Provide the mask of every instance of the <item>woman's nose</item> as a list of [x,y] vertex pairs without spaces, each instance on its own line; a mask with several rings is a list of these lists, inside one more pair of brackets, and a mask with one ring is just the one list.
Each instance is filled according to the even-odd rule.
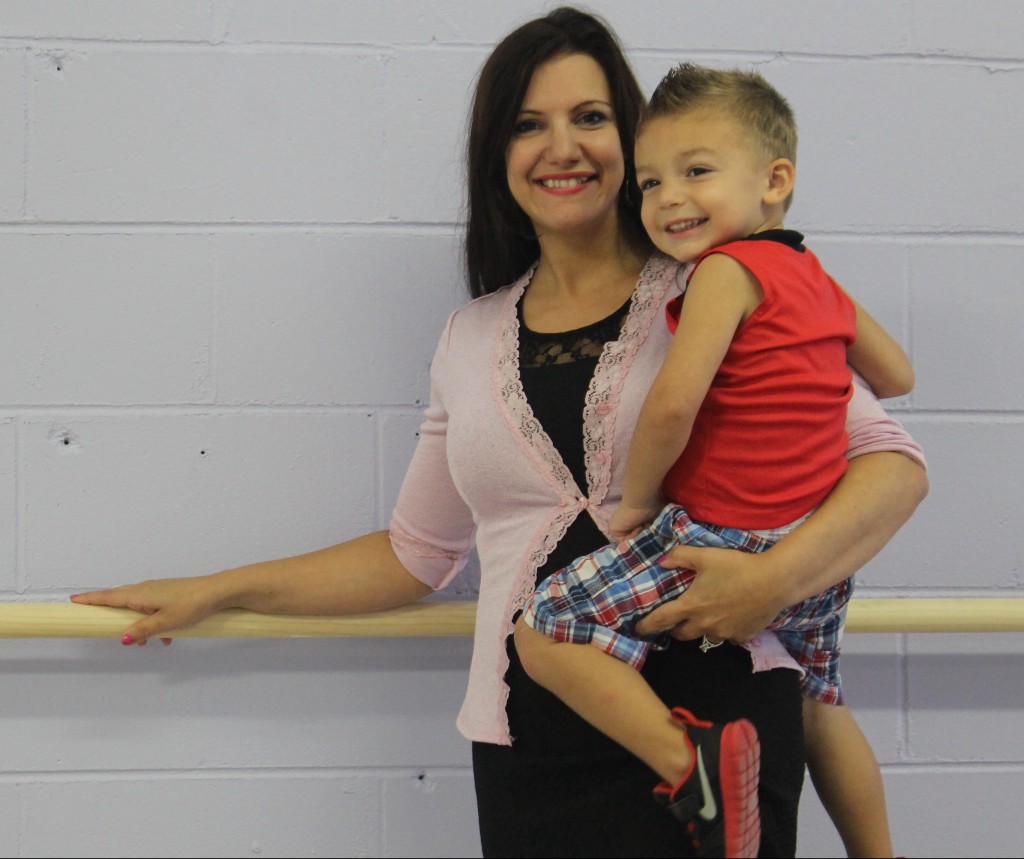
[[550,137],[548,143],[549,158],[556,163],[572,162],[578,160],[580,156],[580,149],[574,128],[570,126],[556,125],[551,128]]

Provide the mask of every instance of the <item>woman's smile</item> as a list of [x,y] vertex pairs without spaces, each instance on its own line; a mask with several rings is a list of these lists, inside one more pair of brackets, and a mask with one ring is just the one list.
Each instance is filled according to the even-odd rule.
[[617,217],[618,195],[625,177],[625,164],[608,83],[601,66],[589,55],[569,54],[549,61],[537,67],[524,97],[506,154],[506,172],[510,191],[523,212],[529,217],[538,236],[573,235],[605,227]]

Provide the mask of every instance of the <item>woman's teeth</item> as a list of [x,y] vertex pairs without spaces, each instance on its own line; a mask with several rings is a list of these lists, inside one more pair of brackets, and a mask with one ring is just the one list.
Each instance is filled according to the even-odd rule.
[[592,177],[575,177],[566,179],[546,179],[540,180],[540,184],[544,187],[551,188],[568,188],[584,184],[590,181]]

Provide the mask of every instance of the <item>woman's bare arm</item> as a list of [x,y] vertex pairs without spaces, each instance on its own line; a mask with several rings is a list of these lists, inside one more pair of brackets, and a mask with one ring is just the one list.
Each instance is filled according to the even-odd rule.
[[419,600],[432,589],[407,571],[395,554],[387,531],[380,531],[311,553],[252,564],[202,576],[154,580],[75,595],[71,599],[78,604],[110,606],[130,609],[148,615],[126,628],[122,642],[144,644],[150,638],[193,625],[213,613],[229,608],[242,608],[266,614],[289,615],[347,615],[393,608]]
[[637,626],[637,633],[645,635],[669,628],[675,638],[691,639],[706,635],[713,640],[748,641],[768,626],[780,610],[824,590],[856,572],[880,551],[912,514],[929,490],[926,472],[920,464],[898,452],[881,452],[862,455],[851,461],[843,478],[807,521],[765,553],[754,555],[731,550],[682,546],[671,551],[666,565],[696,569],[699,574],[685,594],[655,610]]

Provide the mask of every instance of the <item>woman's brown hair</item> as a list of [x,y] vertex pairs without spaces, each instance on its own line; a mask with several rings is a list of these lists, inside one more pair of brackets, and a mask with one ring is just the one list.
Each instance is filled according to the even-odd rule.
[[464,252],[468,287],[472,297],[489,294],[520,277],[539,256],[539,245],[530,222],[510,193],[506,173],[506,151],[526,92],[536,69],[547,61],[570,54],[586,54],[600,65],[607,78],[627,174],[619,193],[620,224],[628,238],[642,246],[649,245],[639,215],[639,193],[634,181],[633,158],[636,125],[645,99],[614,32],[597,16],[569,7],[561,7],[514,30],[495,47],[479,74],[470,118],[467,165],[467,210]]

